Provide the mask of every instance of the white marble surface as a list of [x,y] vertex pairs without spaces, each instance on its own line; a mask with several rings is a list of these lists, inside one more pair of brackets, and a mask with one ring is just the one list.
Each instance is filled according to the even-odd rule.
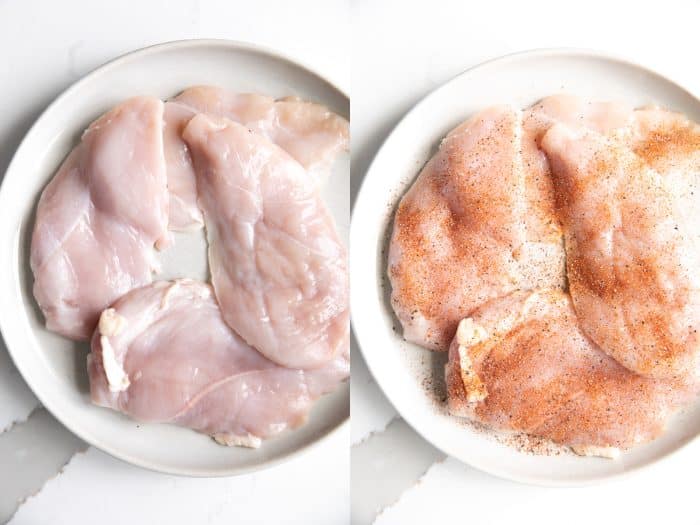
[[[404,113],[427,93],[460,72],[484,60],[512,52],[545,47],[574,47],[593,48],[623,55],[659,71],[700,94],[700,70],[695,63],[700,3],[681,0],[628,2],[593,0],[587,2],[535,1],[444,2],[438,0],[419,2],[357,0],[353,5],[352,84],[353,188],[356,192],[369,163],[385,137]],[[696,465],[700,464],[700,447],[697,443],[681,453],[626,479],[583,488],[555,489],[518,485],[483,474],[443,455],[413,432],[386,401],[356,351],[352,382],[352,523],[406,524],[463,522],[483,524],[626,523],[698,523],[697,504],[693,496]]]
[[92,447],[72,458],[60,475],[47,482],[40,492],[22,505],[11,521],[11,525],[45,523],[48,515],[52,525],[72,525],[82,523],[166,523],[170,524],[229,523],[292,523],[327,524],[346,523],[349,515],[347,500],[349,463],[347,431],[334,435],[315,449],[274,469],[239,477],[199,479],[166,475],[138,469],[117,460]]
[[[132,467],[89,447],[74,437],[41,408],[12,365],[5,348],[0,341],[0,524],[12,517],[12,524],[66,523],[75,524],[99,522],[103,524],[142,523],[280,523],[341,524],[349,521],[349,428],[345,428],[317,448],[273,470],[235,478],[199,480],[160,475]],[[63,89],[102,63],[134,49],[161,42],[190,38],[223,38],[253,42],[279,49],[320,71],[345,90],[349,90],[349,0],[306,1],[302,10],[298,3],[279,1],[232,2],[228,0],[167,1],[163,0],[100,2],[85,0],[0,0],[0,79],[0,175],[4,172],[15,149],[35,118]]]

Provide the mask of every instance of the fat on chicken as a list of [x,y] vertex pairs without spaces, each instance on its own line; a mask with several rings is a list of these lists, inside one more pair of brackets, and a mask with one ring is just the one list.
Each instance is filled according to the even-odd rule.
[[283,150],[262,136],[239,124],[225,120],[216,120],[199,113],[182,132],[194,160],[200,207],[203,211],[209,244],[209,262],[213,286],[225,321],[249,344],[276,363],[297,368],[313,368],[322,366],[345,352],[349,344],[348,283],[346,251],[338,237],[332,217],[320,197],[316,183],[301,165]]
[[246,343],[225,323],[211,287],[201,282],[183,279],[174,281],[158,281],[128,293],[103,312],[92,340],[92,350],[88,360],[91,396],[95,404],[117,410],[139,421],[177,424],[213,436],[220,444],[253,447],[289,428],[296,428],[305,421],[313,401],[323,394],[333,391],[350,373],[347,353],[338,356],[322,368],[307,371],[282,367],[267,359]]
[[87,340],[93,332],[101,311],[131,288],[149,283],[156,268],[155,247],[168,245],[168,197],[162,136],[163,102],[152,97],[137,97],[120,104],[91,124],[83,135],[80,143],[68,156],[42,194],[37,209],[31,244],[30,264],[34,277],[34,295],[45,317],[48,329],[75,340]]

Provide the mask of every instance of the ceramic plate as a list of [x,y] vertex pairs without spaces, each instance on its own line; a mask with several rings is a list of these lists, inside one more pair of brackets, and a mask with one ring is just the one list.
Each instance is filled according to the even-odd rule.
[[[135,95],[152,95],[167,99],[192,84],[215,84],[241,92],[258,92],[277,97],[295,95],[324,104],[345,117],[349,118],[349,99],[343,92],[317,73],[277,53],[251,45],[227,41],[197,40],[162,44],[131,53],[101,67],[72,86],[47,108],[29,132],[17,151],[4,178],[0,193],[0,328],[8,348],[20,372],[45,407],[73,432],[91,444],[117,457],[137,465],[170,473],[204,476],[231,475],[267,467],[308,447],[342,425],[349,418],[349,389],[348,384],[317,402],[306,425],[268,441],[258,450],[221,447],[206,436],[170,425],[140,424],[110,410],[93,406],[90,402],[85,362],[88,345],[73,343],[46,330],[31,291],[32,281],[28,254],[34,210],[41,191],[89,123],[118,102]],[[165,278],[178,277],[208,278],[204,235],[176,235],[175,247],[162,254]],[[340,235],[347,240],[349,225],[349,157],[343,154],[330,179],[339,182],[325,185],[323,193],[336,219]]]
[[627,473],[656,461],[690,443],[700,431],[700,403],[673,419],[666,433],[656,441],[623,454],[619,459],[583,458],[567,454],[552,456],[528,454],[507,446],[446,413],[443,400],[445,353],[433,353],[404,341],[389,302],[390,286],[386,277],[386,247],[396,205],[447,132],[474,113],[488,106],[504,103],[525,107],[550,94],[566,92],[596,99],[623,99],[638,106],[654,103],[683,112],[700,123],[700,101],[675,83],[643,67],[598,53],[572,50],[543,50],[507,56],[485,63],[467,71],[435,90],[412,109],[395,128],[379,151],[366,175],[354,206],[350,240],[352,277],[351,302],[354,330],[363,354],[375,379],[403,418],[436,447],[468,464],[501,477],[524,482],[553,485],[582,484]]

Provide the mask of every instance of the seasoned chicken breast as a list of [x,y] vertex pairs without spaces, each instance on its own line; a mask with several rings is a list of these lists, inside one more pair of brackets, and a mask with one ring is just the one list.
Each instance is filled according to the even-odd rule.
[[544,133],[554,124],[559,123],[578,128],[584,128],[605,135],[612,135],[625,130],[631,126],[634,120],[634,114],[632,106],[620,101],[595,101],[569,94],[558,94],[543,98],[525,111],[525,129],[535,133],[538,141]]
[[670,415],[697,393],[698,386],[640,376],[622,366],[604,352],[580,330],[569,295],[557,289],[543,289],[534,291],[520,291],[487,303],[461,322],[450,348],[446,376],[449,410],[453,414],[482,422],[499,431],[525,433],[546,438],[556,443],[570,446],[580,454],[615,456],[619,450],[653,439],[661,434]]
[[678,204],[666,181],[628,148],[600,135],[556,124],[542,138],[542,147],[550,161],[560,213],[564,225],[567,260],[567,272],[571,296],[583,331],[606,352],[624,366],[638,373],[657,377],[696,376],[699,370],[700,342],[697,331],[700,326],[700,247],[695,241],[695,226],[678,208]]
[[648,165],[663,177],[669,190],[678,204],[677,208],[691,226],[691,231],[700,243],[700,126],[682,114],[655,107],[637,109],[625,143]]
[[392,305],[402,325],[406,339],[431,349],[447,350],[460,320],[486,301],[521,288],[564,285],[564,257],[560,227],[554,214],[551,185],[531,164],[535,139],[527,137],[529,148],[524,147],[522,112],[509,107],[494,107],[480,113],[450,132],[401,201],[396,213],[388,257],[388,272],[392,287]]

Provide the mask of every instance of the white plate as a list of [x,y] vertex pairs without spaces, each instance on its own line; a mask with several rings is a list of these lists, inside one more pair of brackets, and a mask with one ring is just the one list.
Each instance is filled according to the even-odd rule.
[[441,399],[436,399],[436,385],[444,384],[442,369],[447,355],[425,350],[404,341],[389,302],[390,286],[386,277],[386,246],[396,204],[447,132],[478,110],[494,104],[509,103],[525,108],[546,95],[564,91],[597,99],[624,99],[636,105],[655,103],[683,112],[700,123],[700,101],[678,85],[649,70],[622,60],[591,52],[570,50],[542,50],[511,55],[482,64],[458,76],[431,93],[411,110],[395,128],[380,149],[366,175],[354,206],[351,229],[351,306],[354,331],[368,365],[377,382],[404,419],[427,440],[446,453],[482,470],[512,480],[545,485],[582,484],[632,471],[660,459],[693,440],[700,431],[700,403],[673,420],[665,434],[653,443],[636,448],[616,460],[570,456],[538,456],[516,451],[472,429],[469,425],[446,413]]
[[[255,470],[272,465],[308,447],[341,426],[349,417],[349,388],[348,384],[317,402],[306,426],[268,441],[258,450],[222,447],[203,435],[176,426],[139,424],[113,411],[90,405],[85,364],[87,345],[78,345],[45,330],[31,291],[32,279],[28,261],[28,250],[35,206],[41,191],[67,153],[78,141],[81,133],[91,121],[117,103],[133,95],[151,95],[167,98],[194,84],[216,84],[242,92],[258,92],[276,97],[295,95],[324,104],[345,117],[349,118],[349,99],[343,92],[318,74],[278,53],[247,44],[216,40],[194,40],[162,44],[131,53],[104,65],[75,84],[50,105],[33,126],[18,149],[5,176],[0,194],[0,329],[15,363],[30,387],[48,410],[73,432],[91,444],[119,458],[143,467],[176,474],[204,476],[231,475]],[[176,247],[164,254],[165,278],[183,276],[207,278],[204,235],[194,236],[177,235]],[[324,190],[324,196],[334,215],[342,238],[347,240],[349,225],[349,156],[343,154]]]

